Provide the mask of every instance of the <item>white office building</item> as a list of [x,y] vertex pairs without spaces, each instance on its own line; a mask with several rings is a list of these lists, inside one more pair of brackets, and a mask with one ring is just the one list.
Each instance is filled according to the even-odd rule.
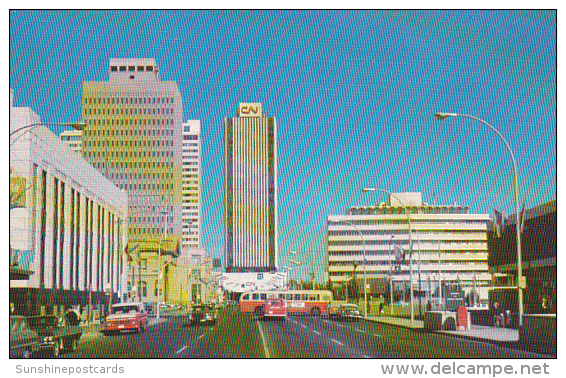
[[[343,285],[355,275],[361,283],[364,276],[364,250],[366,257],[365,270],[371,296],[384,295],[387,299],[390,293],[389,284],[392,280],[396,300],[403,300],[410,288],[410,255],[412,250],[413,286],[415,290],[420,289],[429,299],[439,295],[438,287],[448,283],[460,285],[468,295],[473,290],[483,299],[487,299],[487,290],[491,280],[491,275],[488,271],[487,229],[490,218],[489,214],[470,214],[466,206],[431,206],[421,201],[421,193],[393,193],[401,202],[394,197],[390,197],[389,204],[382,203],[376,206],[360,207],[353,207],[347,210],[345,215],[332,215],[327,217],[327,230],[328,274],[331,281],[338,286]],[[406,206],[410,216],[411,234],[409,230],[409,219],[402,204]]]
[[60,137],[61,141],[67,145],[70,149],[76,152],[82,156],[82,130],[66,130],[60,133]]
[[182,191],[182,224],[181,255],[190,255],[189,250],[201,249],[201,145],[200,120],[188,120],[183,126],[182,161],[182,181],[181,185]]
[[101,308],[111,302],[123,299],[126,291],[127,264],[123,250],[127,242],[127,195],[66,145],[46,127],[41,125],[26,127],[41,122],[40,117],[28,107],[13,107],[11,92],[10,109],[10,301],[15,304],[16,312],[29,315],[38,314],[61,314],[65,307],[81,305],[84,309],[89,304]]

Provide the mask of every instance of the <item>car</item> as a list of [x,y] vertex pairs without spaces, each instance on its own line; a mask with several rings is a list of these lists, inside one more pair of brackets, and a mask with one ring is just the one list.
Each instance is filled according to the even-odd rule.
[[79,325],[80,320],[78,316],[75,312],[70,311],[60,318],[54,315],[32,316],[26,318],[31,329],[35,331],[41,338],[40,347],[40,351],[45,352],[49,352],[53,357],[57,357],[63,350],[70,351],[76,351],[78,343],[83,333],[82,329]]
[[205,304],[197,305],[193,306],[189,314],[189,320],[191,324],[198,324],[205,323],[216,324],[217,318],[217,311],[213,305]]
[[263,309],[263,314],[264,318],[274,318],[285,319],[287,315],[286,306],[285,301],[280,298],[270,298],[266,300],[265,299]]
[[9,358],[30,358],[40,350],[41,337],[37,333],[29,327],[26,317],[17,315],[11,315],[10,318],[9,353]]
[[144,302],[144,306],[146,311],[148,315],[152,315],[155,314],[156,309],[155,311],[156,306],[155,302]]
[[342,320],[351,320],[358,321],[361,319],[361,315],[358,306],[354,304],[345,303],[335,307],[331,306],[331,308],[329,311],[329,317]]
[[104,333],[106,335],[115,332],[126,331],[128,330],[138,332],[142,332],[147,328],[148,322],[148,315],[145,309],[144,303],[138,302],[130,302],[128,303],[124,303],[114,304],[111,309],[111,314],[106,317]]

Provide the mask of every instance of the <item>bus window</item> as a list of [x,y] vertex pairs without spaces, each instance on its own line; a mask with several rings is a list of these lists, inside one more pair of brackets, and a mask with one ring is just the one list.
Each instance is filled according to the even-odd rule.
[[259,293],[253,293],[252,295],[252,299],[255,300],[259,300]]
[[301,296],[301,300],[307,300],[307,294],[302,294]]
[[249,295],[251,294],[244,294],[246,295],[242,296],[242,300],[249,300]]
[[300,294],[294,294],[294,300],[300,300],[300,296],[301,298]]
[[267,298],[267,294],[264,293],[260,294],[260,296],[261,300],[265,301]]
[[279,293],[278,298],[283,299],[285,299],[285,294],[280,294]]
[[293,295],[291,294],[286,294],[286,300],[291,300],[293,299]]
[[309,295],[309,299],[310,301],[314,301],[317,300],[317,295]]
[[277,293],[269,293],[267,294],[268,298],[277,298]]

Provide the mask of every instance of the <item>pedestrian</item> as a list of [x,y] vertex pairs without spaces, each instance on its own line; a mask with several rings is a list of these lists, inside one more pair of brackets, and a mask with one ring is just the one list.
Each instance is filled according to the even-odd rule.
[[426,308],[427,312],[430,312],[432,307],[430,299],[429,301],[428,299]]
[[384,305],[383,300],[381,303],[380,301],[379,308],[379,312],[381,315],[384,311]]

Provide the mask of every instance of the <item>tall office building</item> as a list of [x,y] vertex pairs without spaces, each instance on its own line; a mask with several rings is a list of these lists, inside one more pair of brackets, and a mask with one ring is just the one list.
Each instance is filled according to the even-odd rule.
[[146,267],[142,279],[131,279],[132,290],[141,300],[156,300],[158,271],[157,262],[165,263],[163,258],[156,258],[157,252],[167,255],[176,255],[180,254],[181,220],[182,116],[182,99],[176,83],[172,81],[160,81],[157,63],[152,59],[110,59],[109,69],[109,82],[84,82],[82,95],[83,119],[88,124],[82,135],[84,158],[119,187],[128,193],[129,201],[128,234],[131,248],[138,247],[137,264]]
[[240,103],[235,118],[225,118],[224,126],[225,138],[225,261],[227,272],[267,272],[276,270],[278,253],[277,230],[277,130],[275,117],[264,117],[261,103]]
[[201,236],[201,145],[200,120],[188,120],[183,126],[182,161],[182,238],[181,253],[185,254],[189,249],[200,249],[201,245],[200,234]]

